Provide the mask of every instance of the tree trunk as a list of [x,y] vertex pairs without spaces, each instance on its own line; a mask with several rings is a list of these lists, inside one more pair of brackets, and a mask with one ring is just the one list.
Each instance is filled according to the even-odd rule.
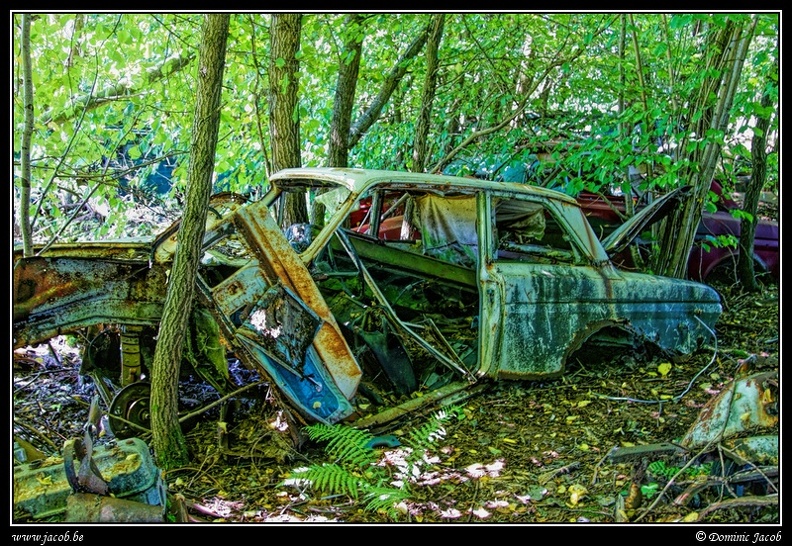
[[32,238],[32,227],[30,223],[31,170],[30,165],[30,157],[34,118],[33,90],[30,45],[30,15],[22,13],[22,41],[21,45],[22,53],[24,104],[24,127],[22,137],[20,163],[21,161],[21,189],[19,205],[20,216],[19,221],[23,244],[23,256],[32,256],[33,243]]
[[[664,223],[660,241],[660,250],[657,254],[655,270],[660,274],[683,279],[686,275],[688,259],[720,152],[720,140],[709,135],[724,134],[728,126],[729,116],[735,92],[753,33],[753,27],[747,29],[731,20],[726,26],[715,34],[706,50],[714,52],[713,62],[701,70],[710,70],[716,75],[704,79],[692,104],[696,105],[691,116],[701,115],[678,147],[684,154],[681,158],[688,166],[679,172],[679,177],[692,187],[691,196]],[[713,106],[708,99],[713,95],[717,97],[717,101]]]
[[[337,167],[348,167],[348,137],[351,124],[351,115],[353,106],[361,59],[362,45],[365,35],[361,25],[365,18],[360,14],[350,14],[345,17],[344,24],[344,32],[346,37],[340,59],[334,100],[333,115],[330,131],[330,141],[328,153],[328,166]],[[312,223],[320,227],[324,225],[325,206],[321,203],[315,202],[312,211]]]
[[[766,88],[763,93],[761,100],[761,111],[758,115],[751,145],[752,159],[752,169],[751,178],[744,198],[743,211],[751,214],[751,219],[742,218],[739,242],[739,251],[737,267],[737,279],[745,290],[753,292],[759,291],[761,287],[756,279],[753,259],[754,249],[754,241],[758,220],[757,216],[759,199],[765,182],[766,170],[766,136],[769,128],[772,115],[768,110],[772,104],[771,92]],[[778,69],[778,60],[773,72],[777,75]],[[768,85],[774,85],[774,80],[769,78]]]
[[331,134],[328,156],[328,166],[341,167],[348,167],[348,142],[352,111],[360,65],[363,40],[365,36],[361,27],[364,19],[361,14],[351,14],[346,17],[344,24],[346,39],[341,56],[335,93]]
[[353,147],[377,119],[401,80],[407,72],[411,60],[417,56],[427,39],[432,26],[431,21],[409,46],[407,50],[397,60],[386,78],[382,88],[369,107],[355,122],[350,130],[348,141],[349,148]]
[[[300,43],[301,25],[301,13],[281,13],[272,15],[271,32],[271,48],[269,72],[270,90],[270,128],[272,152],[273,172],[301,166],[299,131],[298,88],[299,65],[297,55]],[[309,221],[304,192],[287,194],[283,205],[281,226],[285,228],[295,223],[303,223]]]
[[442,38],[445,14],[439,14],[432,17],[431,32],[427,42],[426,56],[427,60],[426,75],[423,88],[420,112],[417,120],[414,140],[412,168],[412,172],[424,172],[428,150],[427,144],[431,118],[431,110],[435,95],[438,69],[438,52]]
[[185,209],[178,234],[178,244],[169,280],[152,369],[151,420],[154,448],[158,464],[165,469],[183,466],[188,460],[187,446],[178,421],[178,379],[184,339],[192,306],[197,270],[200,257],[212,184],[212,178],[220,118],[220,104],[229,21],[229,14],[207,14],[204,25],[200,53],[198,78]]

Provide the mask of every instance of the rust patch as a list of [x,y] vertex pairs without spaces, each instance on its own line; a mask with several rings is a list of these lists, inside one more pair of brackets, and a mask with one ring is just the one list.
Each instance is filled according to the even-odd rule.
[[694,449],[735,436],[743,432],[758,429],[770,429],[778,425],[779,415],[777,406],[778,386],[778,372],[764,372],[734,381],[717,396],[711,399],[700,412],[697,420],[688,431],[681,444],[690,449]]

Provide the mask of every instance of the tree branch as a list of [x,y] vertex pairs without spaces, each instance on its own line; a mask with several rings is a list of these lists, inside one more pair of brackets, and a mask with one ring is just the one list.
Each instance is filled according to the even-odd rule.
[[386,78],[382,88],[369,107],[356,121],[350,129],[348,141],[348,147],[351,149],[378,118],[400,81],[406,73],[411,60],[418,54],[423,47],[433,26],[433,21],[430,21],[419,35],[415,39],[397,61]]
[[58,112],[51,110],[42,115],[42,124],[47,125],[51,123],[61,124],[73,118],[80,112],[86,112],[95,109],[109,101],[116,100],[120,97],[133,95],[141,92],[145,88],[185,68],[195,59],[195,54],[191,53],[185,56],[168,58],[159,65],[149,69],[144,79],[136,87],[130,87],[123,82],[106,88],[95,95],[89,94],[77,96],[62,110]]

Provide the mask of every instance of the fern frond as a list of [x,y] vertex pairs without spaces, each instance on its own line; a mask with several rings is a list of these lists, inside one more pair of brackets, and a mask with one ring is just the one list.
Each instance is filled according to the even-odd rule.
[[[399,516],[398,504],[411,496],[405,480],[403,489],[397,489],[388,485],[392,478],[381,466],[377,466],[378,451],[373,448],[375,437],[367,431],[339,424],[331,425],[316,423],[305,427],[305,431],[311,440],[325,443],[325,451],[336,462],[295,469],[284,483],[302,488],[310,488],[316,493],[328,495],[345,495],[358,500],[359,495],[364,495],[366,510],[384,512],[395,519]],[[445,437],[446,433],[444,423],[450,419],[464,414],[462,408],[450,407],[437,413],[419,428],[410,431],[404,450],[408,453],[406,475],[412,475],[425,461],[425,453],[432,444]]]
[[413,448],[415,453],[421,453],[429,449],[433,443],[443,439],[447,434],[444,424],[458,413],[453,408],[449,410],[441,410],[437,412],[426,422],[419,427],[409,431],[404,443]]
[[320,494],[329,495],[345,495],[357,499],[359,494],[360,488],[359,484],[360,478],[339,465],[330,463],[301,468],[292,472],[292,480],[298,483],[309,484],[312,490]]
[[394,517],[398,515],[396,505],[400,502],[409,499],[409,493],[406,491],[389,487],[368,487],[365,495],[366,505],[366,510],[371,511],[385,511],[389,516]]
[[376,459],[376,451],[367,445],[374,437],[370,432],[342,425],[327,425],[318,423],[307,426],[306,430],[310,439],[327,443],[325,451],[340,463],[347,463],[361,467],[374,463]]

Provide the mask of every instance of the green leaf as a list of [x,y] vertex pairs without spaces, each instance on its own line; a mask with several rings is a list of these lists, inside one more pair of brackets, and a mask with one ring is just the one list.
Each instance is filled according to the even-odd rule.
[[142,153],[139,145],[137,145],[130,147],[127,151],[127,152],[130,158],[134,160],[139,159],[141,158],[143,154]]
[[660,488],[659,483],[654,482],[641,486],[641,491],[643,495],[646,499],[651,499],[659,492]]

